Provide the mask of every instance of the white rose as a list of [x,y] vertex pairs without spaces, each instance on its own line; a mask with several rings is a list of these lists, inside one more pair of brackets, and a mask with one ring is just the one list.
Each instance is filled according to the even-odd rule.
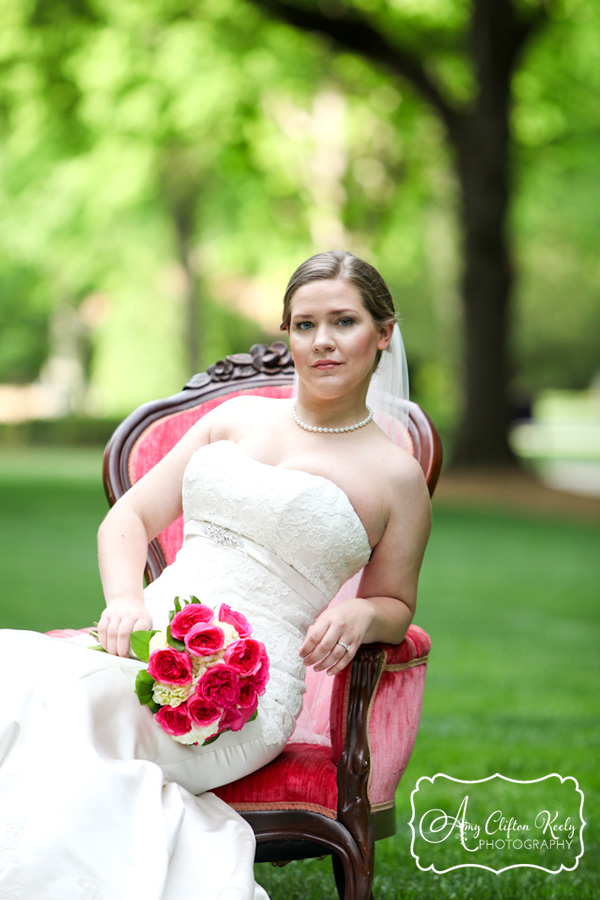
[[166,632],[160,632],[160,631],[155,634],[151,637],[149,644],[149,649],[150,653],[154,652],[154,651],[167,648],[169,646],[167,639]]
[[189,745],[197,743],[201,745],[210,737],[215,733],[216,722],[215,724],[201,728],[196,728],[192,727],[191,731],[183,735],[173,737],[175,740],[183,744]]
[[161,706],[167,705],[173,707],[177,707],[187,700],[189,696],[193,693],[195,687],[188,685],[183,686],[175,685],[165,685],[155,682],[153,690],[153,700]]
[[[191,656],[192,663],[193,669],[193,674],[194,684],[196,684],[200,678],[204,673],[208,667],[207,662],[207,658],[201,657],[197,657]],[[209,660],[213,660],[212,656]]]
[[218,626],[223,630],[225,638],[224,645],[226,649],[232,642],[239,640],[239,635],[236,629],[230,623],[219,621]]

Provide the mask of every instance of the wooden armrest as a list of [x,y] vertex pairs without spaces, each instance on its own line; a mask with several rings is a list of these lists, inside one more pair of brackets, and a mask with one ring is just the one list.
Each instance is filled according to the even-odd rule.
[[[330,715],[332,748],[334,760],[338,762],[346,744],[356,738],[349,737],[350,721],[349,697],[357,690],[362,695],[368,680],[364,672],[367,659],[378,658],[377,666],[382,665],[386,672],[400,671],[426,662],[431,646],[429,635],[419,626],[411,624],[403,641],[398,645],[383,643],[366,644],[359,648],[351,666],[335,676],[331,698],[331,710]],[[363,696],[361,702],[361,708],[354,706],[352,713],[364,715],[363,721],[366,728],[368,710],[373,697],[373,689],[368,696]],[[351,684],[351,677],[355,667],[360,667],[362,674],[356,673],[356,690]],[[379,674],[379,670],[373,688],[375,688]]]
[[425,663],[430,649],[429,635],[417,626],[411,626],[404,640],[398,645],[378,643],[360,647],[350,666],[334,678],[331,708],[332,752],[337,759],[338,819],[353,835],[359,846],[365,860],[369,860],[370,848],[374,841],[370,816],[370,805],[368,790],[371,767],[371,754],[369,736],[370,716],[383,672],[394,678],[397,671],[400,678],[405,670]]
[[[350,665],[350,673],[341,681],[346,670],[335,677],[347,698],[346,732],[344,744],[337,767],[338,807],[338,819],[354,836],[365,864],[372,858],[374,841],[370,815],[370,805],[368,797],[368,781],[370,769],[370,755],[368,729],[368,710],[378,682],[385,658],[384,648],[376,645],[362,645]],[[346,683],[349,689],[346,695]]]

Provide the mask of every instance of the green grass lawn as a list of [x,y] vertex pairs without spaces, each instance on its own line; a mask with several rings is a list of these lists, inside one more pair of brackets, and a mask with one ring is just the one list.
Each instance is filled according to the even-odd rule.
[[0,451],[0,623],[2,627],[25,628],[43,631],[53,628],[82,627],[95,621],[104,607],[96,562],[96,531],[107,508],[101,478],[102,454],[97,451],[24,449],[20,451]]
[[[598,589],[599,577],[598,530],[592,524],[446,505],[435,507],[434,527],[422,574],[417,622],[431,634],[432,646],[421,725],[414,752],[397,794],[398,835],[378,844],[374,900],[409,898],[516,898],[585,900],[600,897],[598,825],[600,790],[598,739],[598,698],[600,694]],[[102,455],[96,451],[26,450],[0,454],[0,626],[41,630],[90,624],[103,609],[95,556],[95,532],[106,508],[100,477]],[[585,852],[576,870],[552,875],[530,868],[514,869],[498,875],[471,867],[441,875],[420,871],[410,854],[410,795],[419,777],[440,772],[470,781],[499,773],[519,780],[535,779],[551,773],[575,777],[585,795]],[[284,869],[257,866],[257,877],[276,900],[317,900],[336,896],[328,860],[294,863]]]

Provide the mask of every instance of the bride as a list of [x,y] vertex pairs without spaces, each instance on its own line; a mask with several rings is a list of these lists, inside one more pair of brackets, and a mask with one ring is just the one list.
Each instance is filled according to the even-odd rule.
[[[297,398],[293,401],[251,397],[232,398],[203,417],[167,456],[114,505],[99,529],[99,564],[106,605],[98,624],[98,637],[106,653],[90,652],[88,638],[61,640],[30,632],[0,631],[0,670],[4,688],[0,716],[0,898],[126,900],[174,900],[190,892],[204,900],[249,900],[265,896],[253,878],[254,838],[248,825],[210,790],[264,766],[284,748],[300,711],[306,665],[334,676],[350,663],[362,642],[401,642],[415,611],[418,575],[431,524],[428,493],[420,467],[374,420],[369,389],[383,372],[403,372],[404,360],[392,299],[383,279],[369,264],[346,252],[334,251],[311,257],[294,272],[285,295],[282,329],[287,329],[297,374]],[[217,609],[223,601],[246,616],[269,654],[271,676],[256,719],[203,747],[177,744],[157,726],[148,708],[140,706],[132,688],[141,664],[128,656],[132,631],[165,627],[175,596],[192,596]],[[142,581],[148,543],[184,511],[184,543],[174,563],[144,591]],[[394,419],[402,436],[402,394],[407,382],[390,401],[389,384],[384,390],[383,428],[391,434]],[[362,569],[358,595],[328,606],[343,584]]]

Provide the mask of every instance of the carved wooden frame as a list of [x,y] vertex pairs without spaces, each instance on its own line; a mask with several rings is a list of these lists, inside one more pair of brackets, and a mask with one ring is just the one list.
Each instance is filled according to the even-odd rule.
[[[369,900],[372,896],[375,840],[395,834],[395,808],[371,811],[368,795],[370,756],[367,712],[371,705],[385,658],[385,645],[363,645],[354,657],[351,668],[345,742],[337,768],[338,804],[336,820],[307,810],[266,810],[241,813],[253,828],[257,839],[256,860],[276,862],[327,855],[332,856],[338,893],[343,900]],[[251,390],[269,385],[290,385],[295,369],[286,343],[277,342],[268,347],[262,344],[254,345],[248,353],[230,355],[192,378],[179,394],[143,405],[124,420],[114,433],[105,451],[103,476],[108,501],[111,505],[131,486],[128,467],[129,454],[139,436],[150,424],[164,417],[238,390]],[[422,466],[431,494],[437,482],[442,465],[442,448],[438,433],[426,414],[417,404],[409,403],[409,431],[415,455]],[[160,545],[155,540],[149,547],[146,572],[149,582],[157,577],[166,564]]]

